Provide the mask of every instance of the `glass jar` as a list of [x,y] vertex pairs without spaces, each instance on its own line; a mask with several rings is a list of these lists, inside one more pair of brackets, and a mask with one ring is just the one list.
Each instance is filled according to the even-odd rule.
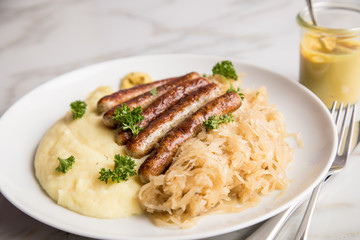
[[318,20],[318,26],[312,24],[308,8],[306,8],[297,15],[297,21],[301,28],[300,51],[300,82],[311,90],[330,108],[334,100],[340,102],[353,104],[358,101],[360,93],[360,5],[340,3],[321,2],[313,5],[313,7]]

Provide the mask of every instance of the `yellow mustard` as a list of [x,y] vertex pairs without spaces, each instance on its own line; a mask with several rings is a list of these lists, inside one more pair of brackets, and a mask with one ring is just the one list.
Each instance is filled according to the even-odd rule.
[[352,40],[345,37],[334,37],[306,32],[303,37],[300,44],[301,57],[300,58],[300,82],[311,90],[330,108],[334,100],[352,104],[357,102],[360,92],[360,43],[356,40]]
[[126,89],[134,87],[134,86],[148,83],[152,82],[152,78],[147,73],[139,72],[133,72],[128,74],[123,78],[122,78],[120,86],[120,89]]

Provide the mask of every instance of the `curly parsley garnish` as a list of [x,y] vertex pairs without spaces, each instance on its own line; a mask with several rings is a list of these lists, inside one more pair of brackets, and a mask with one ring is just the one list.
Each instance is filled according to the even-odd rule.
[[72,164],[75,163],[75,159],[73,155],[72,154],[69,158],[63,159],[59,157],[58,156],[59,164],[59,165],[55,170],[58,172],[66,173],[68,170],[72,168]]
[[239,87],[236,90],[234,87],[231,82],[231,79],[236,80],[238,80],[238,76],[234,67],[231,61],[225,60],[226,61],[219,62],[214,66],[212,70],[214,76],[215,75],[217,74],[223,77],[229,82],[230,86],[227,92],[234,92],[238,94],[241,98],[241,100],[244,100],[244,95]]
[[107,185],[109,179],[111,179],[113,183],[114,182],[118,183],[122,181],[126,181],[129,180],[129,177],[135,176],[136,172],[134,168],[136,166],[135,162],[131,157],[117,154],[115,154],[114,161],[115,163],[114,170],[108,169],[107,171],[105,168],[101,168],[100,173],[99,171],[100,177],[98,178],[100,181],[104,181]]
[[213,129],[218,129],[219,125],[223,123],[228,124],[226,123],[233,122],[234,120],[232,113],[228,113],[230,114],[220,115],[216,116],[216,115],[209,117],[209,119],[204,121],[204,123],[203,123],[206,128],[210,130]]
[[81,118],[85,113],[87,105],[84,101],[77,100],[77,101],[72,102],[70,105],[74,120],[78,118]]
[[136,107],[131,110],[130,107],[123,103],[121,107],[117,107],[113,114],[113,119],[117,121],[120,124],[117,126],[123,130],[131,130],[131,131],[133,135],[138,135],[139,133],[142,129],[143,128],[139,127],[139,123],[145,118],[142,114],[141,116],[142,110],[141,106],[137,107]]
[[238,80],[238,77],[233,65],[231,61],[226,60],[224,61],[219,62],[213,67],[212,71],[213,75],[215,75],[217,74],[222,76],[226,78],[227,80],[230,79]]
[[230,83],[230,87],[227,91],[227,93],[230,92],[234,92],[238,94],[240,96],[241,100],[244,100],[244,94],[243,94],[241,89],[238,87],[236,90],[235,87],[231,84],[233,83],[229,82]]
[[157,88],[156,87],[151,90],[150,89],[150,93],[155,97],[157,96]]

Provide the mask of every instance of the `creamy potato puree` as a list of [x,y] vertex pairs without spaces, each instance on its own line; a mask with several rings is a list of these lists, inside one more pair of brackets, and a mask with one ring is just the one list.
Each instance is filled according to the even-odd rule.
[[[54,124],[41,141],[37,151],[34,164],[36,176],[41,185],[51,198],[60,205],[74,211],[87,216],[102,218],[117,218],[142,213],[138,200],[138,191],[141,185],[137,176],[131,177],[129,181],[114,184],[111,180],[106,184],[98,179],[100,168],[113,169],[114,165],[114,154],[120,154],[124,155],[124,149],[116,144],[114,140],[114,131],[105,127],[102,122],[102,115],[98,114],[96,108],[97,101],[103,96],[112,93],[111,87],[100,87],[90,94],[86,101],[88,105],[85,115],[80,119],[72,120],[72,114],[70,111],[62,118]],[[59,164],[58,157],[67,158],[72,155],[75,157],[75,162],[66,174],[60,173],[54,170]],[[136,170],[142,163],[135,159],[137,165]]]

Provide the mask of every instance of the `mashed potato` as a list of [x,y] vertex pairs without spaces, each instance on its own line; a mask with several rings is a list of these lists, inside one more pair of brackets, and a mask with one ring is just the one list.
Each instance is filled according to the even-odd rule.
[[[114,132],[103,125],[101,115],[97,114],[96,105],[98,100],[103,96],[111,93],[112,89],[108,87],[100,87],[92,93],[91,93],[86,101],[88,105],[86,113],[81,119],[73,120],[71,112],[69,112],[62,118],[54,124],[41,141],[36,154],[35,161],[35,170],[36,176],[41,185],[51,198],[60,205],[74,211],[84,215],[101,218],[117,218],[142,213],[138,200],[138,192],[141,185],[137,176],[130,178],[128,182],[115,183],[109,182],[106,184],[98,179],[100,168],[113,169],[114,165],[114,154],[124,154],[123,147],[119,147],[114,140]],[[72,155],[75,157],[75,162],[70,170],[66,174],[55,171],[55,169],[59,164],[58,157],[67,158]],[[136,160],[137,168],[142,163]]]

